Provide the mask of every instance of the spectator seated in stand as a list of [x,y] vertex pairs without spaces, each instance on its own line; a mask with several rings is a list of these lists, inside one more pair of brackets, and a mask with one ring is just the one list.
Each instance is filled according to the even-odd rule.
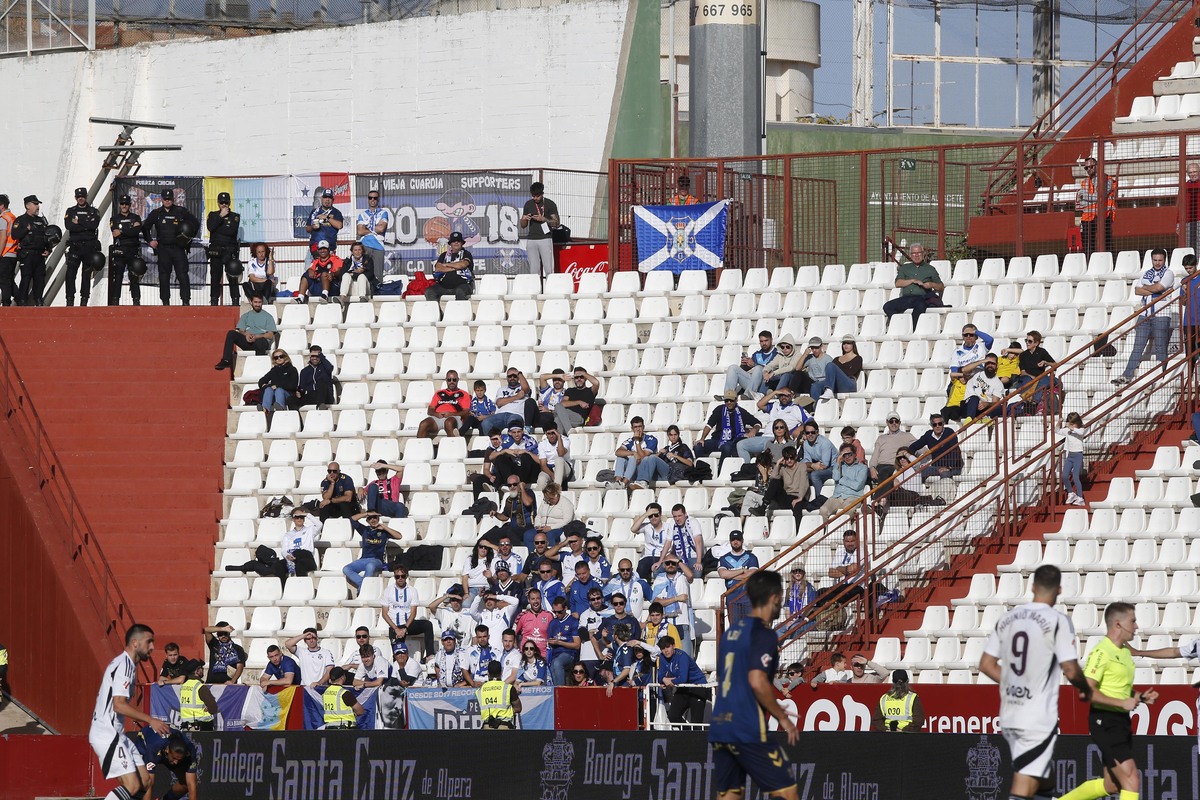
[[358,490],[360,501],[365,501],[365,510],[397,519],[407,517],[408,511],[404,501],[402,489],[403,477],[403,467],[394,467],[383,461],[377,461],[370,466],[377,478]]
[[263,297],[255,296],[250,299],[251,309],[242,313],[234,329],[227,332],[221,359],[214,367],[217,371],[232,368],[235,358],[234,349],[252,350],[259,355],[264,355],[274,346],[278,329],[274,317],[263,309]]
[[910,261],[899,265],[894,285],[900,291],[900,295],[884,303],[882,307],[889,323],[896,314],[911,310],[914,329],[920,316],[928,308],[942,306],[941,293],[945,288],[936,269],[925,261],[925,247],[919,243],[915,243],[909,247]]
[[808,350],[799,360],[792,384],[802,386],[807,382],[809,395],[815,400],[819,399],[823,401],[833,399],[836,395],[857,391],[857,383],[843,372],[838,363],[826,351],[825,343],[820,337],[812,337],[808,342]]
[[302,303],[306,302],[314,296],[324,303],[329,301],[331,297],[335,299],[339,296],[340,285],[344,272],[342,259],[332,252],[329,241],[321,240],[317,242],[317,250],[314,258],[300,278],[296,301]]
[[714,397],[720,401],[732,391],[736,400],[737,394],[743,394],[749,399],[755,399],[767,390],[763,375],[765,367],[776,357],[777,351],[773,343],[773,336],[769,331],[763,330],[758,333],[759,351],[744,354],[738,364],[729,367],[726,373],[725,391],[724,395]]
[[388,539],[401,540],[402,534],[381,522],[379,512],[370,510],[354,515],[351,519],[351,526],[362,538],[362,548],[360,558],[346,565],[341,572],[356,590],[361,590],[363,579],[382,573],[387,562],[386,548]]
[[353,480],[341,470],[337,462],[332,462],[328,465],[326,478],[320,484],[321,499],[317,501],[317,513],[322,522],[332,518],[350,518],[358,512],[358,503]]
[[325,357],[321,346],[313,345],[309,349],[307,364],[300,372],[298,386],[295,397],[289,401],[289,407],[298,410],[306,406],[314,405],[319,409],[325,409],[336,402],[334,370],[333,364]]
[[573,385],[564,390],[563,399],[554,407],[554,418],[560,432],[567,436],[572,428],[581,427],[587,424],[593,406],[598,404],[597,398],[601,382],[582,367],[576,366],[573,371]]
[[573,463],[570,450],[570,438],[559,434],[556,424],[552,422],[545,429],[543,440],[539,442],[537,451],[541,470],[536,479],[535,488],[544,491],[551,481],[563,488],[573,473]]
[[693,451],[697,457],[702,457],[714,452],[719,452],[721,462],[730,457],[736,456],[738,444],[745,438],[757,436],[761,425],[758,419],[741,409],[737,403],[737,391],[727,390],[722,399],[722,405],[715,407],[709,416],[700,437],[695,443]]
[[654,455],[657,450],[658,442],[656,436],[645,434],[645,423],[642,417],[636,416],[630,419],[631,436],[617,447],[615,467],[616,478],[615,483],[622,488],[648,489],[648,482],[644,477],[648,470],[642,466],[644,461]]
[[1026,412],[1035,411],[1042,403],[1044,395],[1047,389],[1062,387],[1057,379],[1052,380],[1047,371],[1055,362],[1054,357],[1042,347],[1043,338],[1041,333],[1033,329],[1025,335],[1025,349],[1018,354],[1019,372],[1012,384],[1011,389],[1023,389],[1027,404]]
[[555,419],[554,412],[558,404],[564,398],[566,377],[563,369],[557,368],[550,373],[541,375],[539,379],[541,387],[535,402],[536,416],[532,418],[527,413],[527,418],[534,419],[534,426],[543,430],[547,429],[550,424],[554,424]]
[[649,485],[664,480],[673,485],[685,479],[686,471],[695,464],[695,456],[687,444],[682,441],[679,427],[673,424],[667,427],[667,441],[653,454],[643,459],[638,468],[637,481]]
[[286,352],[281,350],[277,350],[271,355],[273,367],[258,380],[258,386],[261,393],[259,408],[267,414],[268,430],[275,411],[285,409],[289,400],[296,395],[299,381],[299,374]]
[[[782,387],[770,391],[757,401],[757,409],[766,414],[771,434],[744,438],[736,446],[737,455],[747,464],[751,463],[758,454],[766,450],[773,443],[794,441],[799,435],[804,424],[813,418],[803,406],[813,404],[811,397],[805,396],[805,402],[799,403],[793,402],[795,394],[791,388]],[[776,423],[782,423],[786,426],[783,440],[776,428]]]
[[817,495],[821,495],[823,486],[833,475],[833,466],[836,462],[838,450],[829,439],[820,433],[820,428],[817,422],[810,420],[804,424],[801,448],[799,453],[801,464],[809,470],[809,480]]
[[858,460],[858,456],[853,445],[843,444],[840,450],[838,460],[832,471],[833,490],[832,495],[821,507],[820,512],[823,521],[827,523],[834,515],[853,504],[866,493],[869,479],[869,471],[866,465]]
[[963,409],[965,416],[964,425],[982,414],[986,417],[989,425],[993,419],[1001,417],[1005,411],[1005,404],[999,404],[989,410],[984,410],[1003,399],[1006,390],[997,375],[998,358],[990,353],[985,359],[983,369],[977,371],[967,380],[966,395],[963,404]]
[[808,464],[798,463],[798,454],[795,448],[790,446],[783,449],[780,461],[772,468],[764,499],[768,518],[773,510],[789,510],[799,521],[807,507],[810,484]]
[[796,351],[795,344],[790,335],[784,334],[777,343],[777,354],[763,366],[762,380],[767,390],[788,388],[801,354]]
[[446,387],[435,391],[428,407],[429,416],[424,419],[418,427],[417,436],[433,440],[439,431],[444,430],[448,436],[457,436],[470,407],[469,393],[459,387],[459,376],[456,370],[448,370],[445,377]]
[[938,478],[955,478],[962,473],[964,462],[955,431],[948,426],[942,414],[935,414],[930,417],[931,429],[914,442],[912,446],[914,454],[919,455],[925,450],[929,450],[930,460],[921,470],[921,479]]
[[875,510],[882,518],[890,507],[920,507],[945,505],[945,499],[926,493],[921,476],[917,470],[911,466],[913,458],[907,450],[902,449],[897,453],[893,471],[894,477],[890,489],[881,497],[875,501]]
[[538,539],[544,540],[545,545],[555,545],[562,539],[564,526],[575,519],[575,511],[572,501],[563,495],[560,487],[555,481],[546,485],[543,491],[543,498],[534,516],[534,525],[532,533],[527,531],[523,538],[524,545],[531,554],[536,554]]
[[895,459],[898,451],[903,448],[910,448],[916,443],[916,437],[902,429],[900,417],[894,413],[890,413],[886,421],[886,430],[877,437],[870,462],[872,480],[878,483],[883,481],[892,475],[895,469]]

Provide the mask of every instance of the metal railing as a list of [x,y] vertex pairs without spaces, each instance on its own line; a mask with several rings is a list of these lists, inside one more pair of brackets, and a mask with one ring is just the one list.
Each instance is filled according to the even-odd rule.
[[[901,588],[906,593],[950,585],[979,562],[980,555],[1006,547],[1018,539],[1027,523],[1048,520],[1066,499],[1061,478],[1063,455],[1059,430],[1067,413],[1078,411],[1086,426],[1085,465],[1119,458],[1121,448],[1150,442],[1165,421],[1182,422],[1197,404],[1196,342],[1179,325],[1185,300],[1178,291],[1167,312],[1174,315],[1167,361],[1145,368],[1127,385],[1117,386],[1110,382],[1124,369],[1134,349],[1145,350],[1140,308],[1056,363],[1044,374],[1061,385],[1059,400],[1046,403],[1042,414],[1030,416],[1005,413],[990,421],[987,411],[1020,410],[1025,401],[1020,390],[1008,394],[955,434],[965,463],[957,480],[933,479],[928,487],[931,495],[942,494],[945,506],[889,507],[884,517],[875,511],[894,487],[894,475],[827,522],[803,536],[761,567],[785,572],[790,564],[804,562],[808,575],[825,576],[846,530],[858,533],[863,569],[864,596],[842,605],[833,597],[823,598],[782,620],[777,629],[825,631],[829,638],[852,631],[857,638],[879,633],[885,620],[876,603],[884,588]],[[846,611],[846,622],[828,627],[820,623],[831,607]],[[718,637],[724,628],[726,600],[740,585],[725,591],[717,619]],[[919,470],[933,465],[928,451],[912,465]]]
[[[56,563],[73,565],[74,595],[86,599],[92,613],[92,619],[81,620],[82,629],[98,631],[109,652],[115,654],[125,648],[124,633],[136,620],[125,599],[79,500],[67,479],[62,463],[33,404],[7,345],[0,339],[0,392],[5,420],[22,445],[23,459],[38,485],[39,496],[52,518],[46,528],[55,534],[44,539]],[[152,682],[158,676],[151,661],[139,663],[142,682]]]
[[[1187,246],[1186,162],[1200,159],[1200,116],[1194,129],[1159,133],[1146,132],[1056,139],[1054,153],[1041,153],[1041,142],[1000,142],[721,159],[610,160],[608,239],[613,271],[637,269],[637,249],[632,206],[667,204],[681,175],[690,176],[692,193],[702,202],[731,198],[724,265],[737,268],[865,263],[887,257],[884,240],[921,240],[936,258],[1009,258],[1079,250],[1075,202],[1083,172],[1080,159],[1095,152],[1101,173],[1118,180],[1114,241],[1099,243],[1095,250],[1148,249],[1159,246]],[[1021,171],[1023,180],[1006,182],[997,176]],[[1035,149],[1039,151],[1037,167],[1023,172]]]

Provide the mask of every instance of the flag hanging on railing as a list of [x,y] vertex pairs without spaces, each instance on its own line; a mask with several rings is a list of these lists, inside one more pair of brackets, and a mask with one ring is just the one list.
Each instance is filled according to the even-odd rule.
[[711,203],[677,206],[634,206],[639,267],[639,271],[668,270],[677,274],[687,270],[711,270],[723,266],[725,244],[728,200],[722,200]]

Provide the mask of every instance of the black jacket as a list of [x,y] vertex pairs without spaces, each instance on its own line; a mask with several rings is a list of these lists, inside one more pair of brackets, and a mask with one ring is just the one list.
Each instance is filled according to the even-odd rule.
[[333,385],[333,364],[323,356],[317,366],[308,365],[301,371],[299,379],[299,390],[305,394],[331,389]]
[[299,379],[299,375],[295,366],[291,364],[280,364],[272,367],[258,382],[259,388],[266,388],[270,386],[280,388],[290,393],[297,390]]
[[12,237],[18,244],[18,253],[23,256],[32,253],[41,254],[46,248],[46,228],[48,223],[44,217],[24,214],[15,218],[12,228]]
[[198,221],[185,207],[173,206],[169,211],[164,207],[155,208],[147,217],[142,227],[142,236],[148,242],[158,240],[160,245],[171,246],[182,246],[178,240],[181,225],[185,221],[190,221],[196,230],[200,230]]
[[231,211],[225,217],[221,217],[219,211],[214,211],[207,214],[206,227],[210,234],[210,242],[213,247],[223,248],[240,246],[239,239],[240,214]]
[[89,242],[98,241],[98,229],[102,221],[99,210],[89,204],[81,207],[73,206],[67,210],[64,216],[64,228],[70,235],[70,242]]
[[142,229],[142,220],[140,216],[131,212],[126,214],[115,214],[110,222],[110,226],[114,239],[114,244],[123,249],[131,248],[135,253],[139,246],[139,236]]

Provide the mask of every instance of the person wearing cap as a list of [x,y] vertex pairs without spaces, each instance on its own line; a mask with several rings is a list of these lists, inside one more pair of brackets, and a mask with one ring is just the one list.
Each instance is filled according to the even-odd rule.
[[908,672],[902,668],[892,672],[892,689],[881,696],[877,707],[872,711],[871,730],[881,732],[920,732],[925,722],[925,714],[919,696],[910,689]]
[[334,193],[332,189],[326,188],[321,191],[319,204],[310,211],[305,230],[310,236],[305,265],[306,269],[318,254],[320,241],[325,241],[330,252],[336,252],[338,234],[345,224],[341,211],[334,206]]
[[866,493],[869,479],[869,471],[867,466],[859,461],[854,445],[843,444],[839,450],[837,460],[833,465],[831,478],[834,486],[831,497],[820,507],[820,514],[823,521],[827,522],[840,511],[852,505]]
[[[524,576],[518,573],[519,567],[513,566],[512,562],[498,558],[493,565],[493,572],[492,587],[500,594],[516,598],[518,602],[518,609],[524,604]],[[514,557],[520,558],[514,553]]]
[[[118,197],[117,207],[109,223],[113,241],[109,251],[109,263],[108,306],[120,305],[122,283],[132,260],[141,257],[141,243],[142,218],[131,210],[131,198],[127,193]],[[140,305],[140,285],[141,277],[129,272],[129,286],[133,305]]]
[[721,463],[727,458],[736,456],[738,444],[744,439],[758,436],[761,424],[757,418],[739,407],[737,390],[727,389],[721,399],[722,405],[715,407],[710,414],[702,431],[693,448],[694,455],[698,458],[719,451]]
[[458,647],[458,639],[453,631],[445,628],[441,636],[442,650],[438,651],[433,661],[434,667],[433,685],[443,688],[464,688],[470,686],[466,676],[467,664],[464,651]]
[[858,353],[855,337],[850,334],[845,334],[840,341],[841,354],[834,358],[834,365],[850,380],[856,385],[864,370],[864,362],[862,356]]
[[185,665],[186,679],[180,686],[180,729],[186,731],[215,731],[215,722],[219,709],[211,689],[201,680],[205,664],[199,660],[191,660]]
[[41,202],[34,194],[24,197],[25,213],[14,219],[10,235],[15,243],[20,272],[20,284],[16,293],[16,306],[42,306],[46,279],[46,258],[51,251],[47,243],[47,221],[40,211]]
[[[480,538],[479,543],[484,545],[495,551],[492,564],[492,570],[494,574],[498,572],[502,566],[506,568],[509,576],[514,577],[522,583],[526,576],[523,570],[524,566],[524,558],[519,554],[513,551],[513,537],[508,532],[499,535],[494,543],[487,538]],[[493,584],[499,579],[494,577]]]
[[690,193],[691,183],[689,176],[684,173],[677,178],[677,189],[667,203],[676,206],[698,204],[700,200]]
[[272,687],[286,687],[300,684],[300,668],[296,661],[289,656],[284,655],[282,649],[276,644],[271,644],[266,651],[268,663],[259,678],[259,687],[266,690]]
[[888,413],[886,420],[886,430],[877,436],[870,462],[870,474],[873,481],[882,482],[891,476],[895,471],[894,463],[899,450],[903,448],[911,448],[917,440],[910,432],[902,430],[902,421],[897,413]]
[[301,276],[298,287],[296,303],[306,303],[312,297],[317,297],[323,303],[329,302],[331,296],[336,298],[344,270],[343,261],[333,253],[329,240],[321,239],[316,244],[316,257],[309,260],[305,271]]
[[454,231],[449,236],[446,250],[439,255],[434,264],[434,284],[425,290],[425,300],[438,301],[448,295],[457,300],[468,300],[474,292],[473,256],[465,247],[465,238],[461,232]]
[[885,668],[861,654],[854,654],[849,661],[851,675],[848,683],[857,684],[879,684],[884,682],[888,676]]
[[355,693],[347,689],[345,685],[348,673],[340,667],[332,667],[329,676],[329,683],[322,695],[324,730],[354,729],[358,728],[358,718],[366,714],[365,709],[358,701]]
[[160,298],[162,305],[170,305],[170,282],[173,271],[183,305],[190,305],[190,294],[191,290],[188,258],[192,239],[199,230],[199,222],[191,212],[175,201],[182,199],[182,190],[167,188],[162,191],[160,206],[149,213],[143,225],[142,235],[157,256]]
[[774,344],[773,334],[765,329],[758,333],[759,350],[752,353],[744,353],[738,364],[731,366],[727,369],[724,395],[714,397],[714,399],[721,400],[732,391],[736,394],[743,393],[752,400],[767,390],[763,375],[766,366],[776,358],[778,352]]
[[405,518],[409,514],[404,501],[402,489],[403,477],[403,468],[392,466],[381,460],[371,464],[369,468],[374,471],[376,478],[357,490],[360,501],[365,501],[364,508],[377,514],[395,518]]
[[12,230],[16,217],[10,209],[10,201],[8,195],[0,193],[0,305],[7,307],[12,305],[16,296],[17,243],[12,237]]
[[[81,187],[74,190],[75,204],[64,213],[64,229],[69,234],[66,258],[66,306],[75,306],[76,284],[80,267],[91,254],[100,252],[101,247],[97,232],[101,223],[101,212],[88,202],[88,189]],[[86,270],[80,289],[81,305],[89,305],[92,277]]]
[[393,657],[393,675],[402,686],[409,687],[414,685],[423,678],[423,672],[420,662],[411,658],[407,644],[400,639],[392,643]]
[[237,683],[246,665],[247,655],[242,646],[232,641],[233,626],[224,621],[218,621],[215,625],[204,628],[204,634],[208,635],[207,645],[209,650],[209,669],[205,683],[212,684]]
[[363,579],[380,574],[384,569],[387,561],[386,548],[388,539],[402,540],[402,534],[380,522],[380,512],[373,510],[368,510],[352,515],[350,524],[354,531],[362,537],[362,548],[360,558],[347,564],[342,570],[343,574],[356,590],[361,590]]
[[392,223],[392,215],[390,210],[380,206],[380,191],[376,188],[367,191],[367,208],[359,212],[356,218],[356,235],[364,249],[364,254],[371,267],[370,283],[373,288],[383,281],[386,265],[386,254],[383,238]]
[[[758,558],[744,547],[744,533],[739,530],[734,530],[729,535],[730,550],[718,559],[718,576],[725,581],[726,590],[732,590],[761,567]],[[750,602],[743,588],[727,595],[727,605],[730,624],[749,614]]]
[[888,322],[897,314],[911,310],[914,331],[918,320],[927,308],[941,306],[942,302],[940,296],[945,287],[939,274],[933,266],[925,261],[925,249],[922,243],[914,243],[908,250],[909,260],[898,267],[894,285],[900,292],[899,296],[886,301],[882,307]]
[[[788,385],[779,388],[770,390],[757,401],[756,408],[767,415],[769,434],[745,438],[736,444],[736,452],[746,464],[750,464],[760,452],[764,452],[773,441],[794,441],[799,437],[803,425],[813,419],[804,405],[812,406],[813,400],[806,394],[801,402],[794,402],[795,392]],[[776,435],[775,422],[783,422],[786,426],[786,431],[782,439]]]
[[793,372],[796,368],[802,354],[798,351],[790,334],[783,334],[777,343],[775,356],[763,366],[762,379],[766,389],[787,388],[790,384]]
[[531,198],[525,202],[519,222],[520,229],[524,232],[529,271],[544,278],[555,271],[553,247],[553,230],[561,226],[559,211],[555,202],[544,197],[544,186],[542,182],[533,182],[530,187]]
[[[226,266],[232,261],[238,260],[240,245],[240,214],[231,210],[231,195],[227,192],[220,192],[217,197],[218,210],[209,212],[206,219],[206,225],[210,238],[208,250],[208,259],[210,270],[210,304],[214,306],[220,305],[222,280],[226,277]],[[228,285],[231,305],[239,305],[239,287],[236,277],[228,276]]]
[[485,626],[488,630],[490,640],[501,641],[504,630],[511,628],[519,607],[518,599],[512,595],[501,594],[490,586],[473,597],[467,612],[480,625]]

